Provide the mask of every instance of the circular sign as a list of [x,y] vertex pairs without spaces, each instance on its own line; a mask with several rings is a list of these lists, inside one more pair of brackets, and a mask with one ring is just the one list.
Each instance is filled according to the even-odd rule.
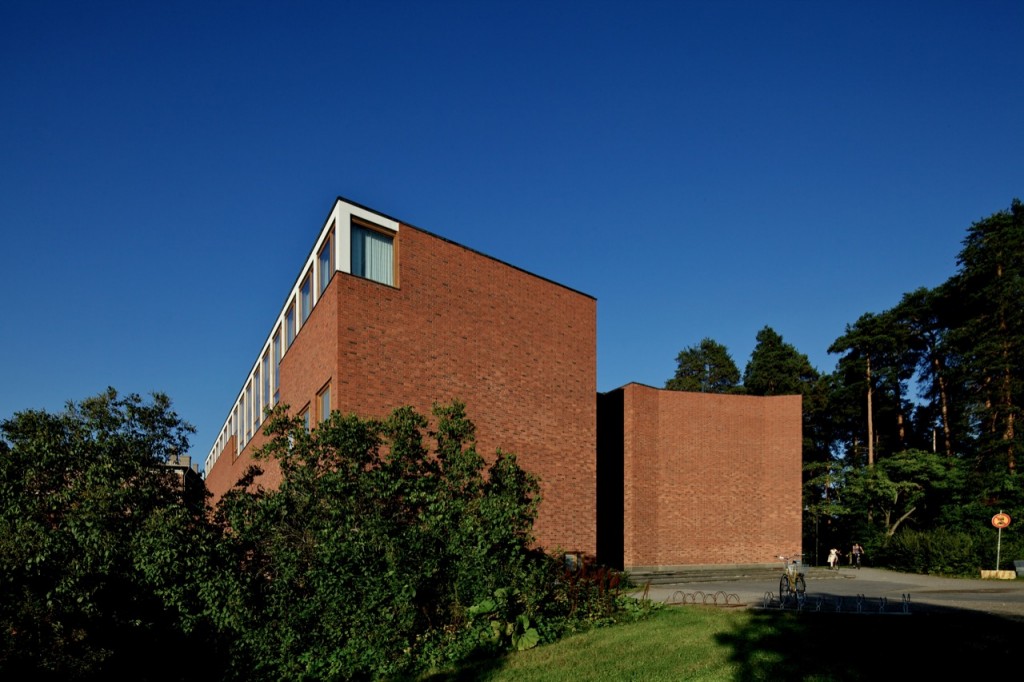
[[1010,516],[1004,513],[998,513],[992,517],[991,522],[994,527],[999,528],[1004,528],[1010,525],[1011,520]]

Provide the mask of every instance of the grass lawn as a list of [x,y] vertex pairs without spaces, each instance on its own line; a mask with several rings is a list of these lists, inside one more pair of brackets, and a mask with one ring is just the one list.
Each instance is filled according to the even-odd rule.
[[598,629],[545,646],[425,678],[431,682],[455,680],[521,681],[590,680],[600,681],[723,680],[857,680],[979,678],[990,675],[1018,677],[1024,651],[1024,622],[964,610],[922,614],[786,613],[716,607],[684,606],[665,608],[644,622]]

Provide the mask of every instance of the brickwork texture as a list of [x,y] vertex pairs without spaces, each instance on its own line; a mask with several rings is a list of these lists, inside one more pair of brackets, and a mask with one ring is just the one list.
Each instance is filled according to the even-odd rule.
[[[395,288],[337,271],[280,364],[280,399],[296,412],[308,404],[315,415],[317,393],[330,384],[332,409],[364,416],[385,416],[397,406],[410,405],[428,416],[433,404],[461,400],[477,429],[478,450],[491,462],[497,449],[515,453],[521,465],[541,480],[542,500],[535,530],[538,544],[548,549],[596,553],[596,539],[596,300],[584,295],[403,223],[397,235],[398,284]],[[262,435],[249,443],[237,459],[223,454],[206,480],[215,497],[223,493],[252,462],[251,453],[262,441]],[[259,462],[268,471],[259,484],[270,486],[279,483],[279,473],[271,463]]]
[[629,569],[679,566],[772,563],[779,554],[799,554],[801,545],[801,404],[800,396],[762,397],[675,392],[630,383],[612,396],[621,408],[602,411],[600,431],[605,432],[608,420],[621,419],[623,537],[619,545],[622,555],[616,556],[616,542],[610,541],[611,561]]

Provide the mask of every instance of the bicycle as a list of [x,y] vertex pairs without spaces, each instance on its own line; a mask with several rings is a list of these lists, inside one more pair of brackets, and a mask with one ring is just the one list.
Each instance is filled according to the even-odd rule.
[[781,577],[779,587],[780,601],[785,601],[791,594],[796,596],[799,600],[806,594],[806,587],[805,574],[799,570],[799,564],[797,560],[790,557],[781,556],[777,557],[783,561],[784,567],[784,572]]

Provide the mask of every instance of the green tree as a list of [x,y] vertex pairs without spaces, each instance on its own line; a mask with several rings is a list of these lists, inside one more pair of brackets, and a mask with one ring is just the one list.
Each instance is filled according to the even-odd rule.
[[[865,313],[853,325],[847,325],[846,332],[829,347],[829,353],[843,354],[838,363],[837,373],[846,394],[863,401],[862,413],[864,421],[860,439],[854,434],[855,442],[850,444],[853,452],[859,450],[858,441],[865,445],[867,466],[873,466],[877,459],[878,447],[885,440],[889,453],[905,448],[907,437],[907,414],[909,410],[906,385],[913,375],[916,357],[910,353],[906,330],[891,311],[879,314]],[[842,399],[843,393],[835,393],[836,399]]]
[[676,359],[678,365],[674,377],[668,380],[665,387],[671,390],[712,393],[728,393],[737,392],[739,388],[740,373],[726,347],[709,338],[705,338],[698,345],[686,348],[679,353]]
[[762,396],[785,395],[807,395],[812,389],[819,377],[818,373],[811,365],[806,355],[798,352],[794,346],[784,342],[782,336],[766,325],[756,336],[756,344],[743,375],[743,386],[748,394]]
[[202,572],[211,536],[206,532],[203,498],[186,501],[181,476],[164,465],[170,456],[186,452],[192,427],[178,418],[166,396],[156,393],[148,403],[136,395],[120,396],[111,388],[101,395],[68,405],[62,414],[25,410],[0,424],[0,672],[11,678],[78,679],[89,678],[182,679],[191,675],[184,667],[154,665],[172,651],[196,645],[194,662],[200,663],[212,640],[194,577]]
[[[878,466],[849,473],[846,483],[845,505],[849,513],[879,524],[879,532],[885,541],[892,537],[903,524],[924,514],[926,507],[941,499],[950,480],[949,462],[944,456],[934,453],[914,450],[896,453],[879,461]],[[930,510],[933,515],[938,510]]]
[[333,414],[310,432],[281,406],[274,410],[267,429],[270,440],[256,457],[277,459],[283,476],[276,490],[253,489],[250,476],[225,495],[216,512],[225,531],[221,549],[227,569],[218,579],[213,609],[233,638],[235,674],[284,679],[344,679],[402,675],[488,647],[527,646],[540,640],[535,624],[548,594],[533,583],[551,564],[529,549],[538,496],[538,483],[517,465],[513,455],[499,452],[489,470],[475,448],[474,428],[460,403],[435,408],[434,448],[426,444],[427,420],[409,408],[396,409],[385,421]]
[[971,225],[958,258],[959,271],[951,282],[964,317],[953,333],[964,357],[977,422],[980,452],[988,470],[1015,472],[1023,438],[1019,424],[1024,403],[1024,257],[1024,204],[1014,198],[1009,210],[1001,211]]
[[924,387],[924,396],[930,399],[931,407],[925,411],[932,416],[928,425],[934,428],[936,423],[942,434],[942,449],[949,458],[956,452],[955,434],[959,432],[957,414],[963,411],[957,407],[957,385],[954,368],[961,364],[949,341],[950,311],[950,295],[948,285],[932,290],[921,288],[906,294],[892,312],[898,323],[905,329],[908,346],[907,351],[917,370],[919,380]]

